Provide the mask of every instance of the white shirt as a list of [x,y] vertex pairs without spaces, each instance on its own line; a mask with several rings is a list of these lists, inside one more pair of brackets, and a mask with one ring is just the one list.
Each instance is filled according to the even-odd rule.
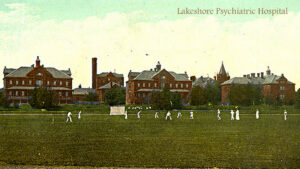
[[72,114],[70,111],[67,116],[70,117]]

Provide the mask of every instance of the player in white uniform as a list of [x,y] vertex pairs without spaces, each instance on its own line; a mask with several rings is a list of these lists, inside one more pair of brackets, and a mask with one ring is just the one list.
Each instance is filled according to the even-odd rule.
[[191,110],[190,115],[190,119],[194,119],[193,116],[193,112]]
[[78,120],[82,119],[81,118],[81,111],[79,111],[78,116]]
[[218,108],[217,113],[217,119],[220,120],[221,120],[220,114],[220,110]]
[[230,113],[231,113],[231,120],[234,120],[234,111],[232,109]]
[[239,115],[239,110],[237,110],[236,113],[236,120],[240,120]]
[[287,120],[287,111],[285,109],[284,114],[284,120]]
[[72,122],[72,117],[71,119],[72,113],[70,112],[68,112],[67,117],[66,124],[68,122]]
[[181,112],[178,112],[177,118],[181,118],[182,116]]
[[159,118],[158,113],[157,111],[155,114],[155,119]]
[[127,110],[125,112],[125,120],[128,119]]
[[256,119],[259,119],[259,110],[257,108],[256,113]]
[[140,110],[137,114],[137,118],[140,119],[140,115],[141,111]]
[[170,120],[172,120],[170,111],[168,111],[166,115],[166,118],[165,119],[167,120],[168,116]]

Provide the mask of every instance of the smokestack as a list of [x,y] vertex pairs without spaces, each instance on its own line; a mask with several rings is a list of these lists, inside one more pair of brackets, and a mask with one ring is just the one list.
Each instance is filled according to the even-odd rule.
[[96,89],[96,82],[97,68],[97,58],[92,58],[92,88],[95,89]]
[[244,75],[242,76],[246,78],[247,76],[248,75]]
[[251,73],[251,78],[255,78],[255,73]]
[[261,78],[264,78],[264,72],[261,72]]
[[260,77],[260,73],[257,73],[257,77]]
[[250,78],[250,74],[247,74],[247,78]]

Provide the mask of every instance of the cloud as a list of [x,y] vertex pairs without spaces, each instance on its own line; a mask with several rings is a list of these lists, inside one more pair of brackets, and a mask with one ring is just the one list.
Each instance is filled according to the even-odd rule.
[[141,11],[126,14],[122,13],[109,13],[103,18],[94,16],[79,20],[67,20],[59,22],[55,20],[40,20],[38,15],[34,15],[30,8],[21,4],[7,5],[12,10],[8,12],[0,12],[1,24],[5,22],[8,26],[4,29],[0,25],[0,47],[1,67],[19,67],[33,64],[36,56],[40,56],[42,64],[61,69],[71,68],[74,80],[73,87],[78,85],[91,86],[91,57],[98,57],[98,72],[115,70],[119,73],[123,73],[126,78],[129,70],[138,71],[153,68],[159,60],[163,68],[181,73],[185,71],[190,75],[203,76],[208,75],[213,76],[219,69],[222,61],[232,77],[255,72],[261,72],[266,70],[268,65],[275,74],[283,73],[291,81],[300,84],[298,76],[300,72],[297,65],[300,61],[300,33],[300,13],[292,13],[282,16],[277,16],[271,19],[265,18],[259,18],[250,21],[240,22],[221,21],[214,16],[209,16],[201,19],[196,16],[173,20],[163,20],[156,22],[147,22],[142,19],[149,16]]

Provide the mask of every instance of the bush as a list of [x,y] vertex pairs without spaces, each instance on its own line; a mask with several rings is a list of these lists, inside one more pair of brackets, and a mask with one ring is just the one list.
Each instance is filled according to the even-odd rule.
[[151,103],[153,109],[162,110],[180,109],[182,108],[182,99],[180,95],[176,93],[171,92],[166,88],[164,88],[162,92],[152,92]]
[[125,104],[126,94],[124,89],[119,87],[106,92],[104,95],[104,100],[105,104],[107,104],[111,106],[116,105],[120,105]]
[[54,93],[53,95],[52,91],[48,90],[45,88],[35,88],[31,93],[30,105],[33,107],[41,109],[41,108],[45,108],[46,109],[50,108],[54,106]]
[[29,104],[23,104],[19,106],[20,109],[24,111],[31,111],[32,109],[31,105]]

